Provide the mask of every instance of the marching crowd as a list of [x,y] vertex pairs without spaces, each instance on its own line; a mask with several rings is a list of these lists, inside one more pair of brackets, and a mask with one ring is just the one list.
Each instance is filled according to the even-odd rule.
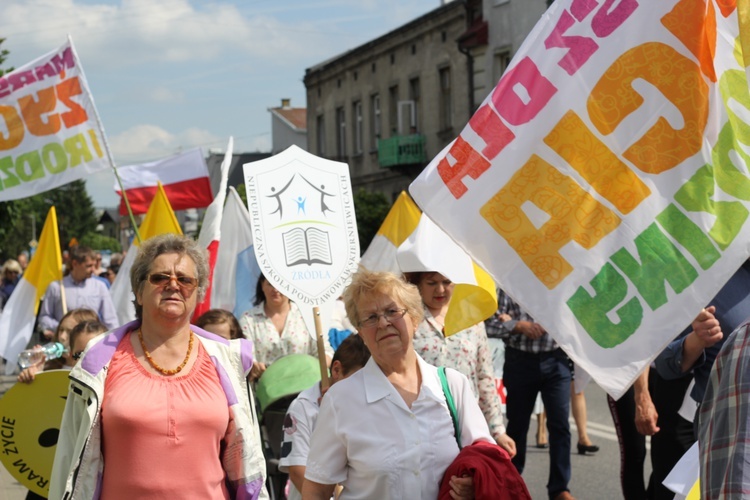
[[[316,383],[300,393],[287,409],[279,457],[270,457],[254,392],[270,365],[291,354],[318,356],[318,345],[308,331],[298,307],[260,275],[254,307],[238,317],[214,308],[193,321],[193,312],[206,293],[209,277],[206,253],[192,239],[167,234],[144,241],[130,271],[137,320],[120,326],[108,289],[118,271],[122,256],[114,256],[106,269],[101,268],[101,255],[82,245],[69,249],[64,280],[49,285],[39,311],[35,344],[56,340],[68,347],[64,357],[22,370],[18,382],[31,383],[42,369],[70,369],[70,387],[56,450],[49,498],[268,498],[266,479],[270,459],[279,459],[278,470],[289,475],[287,498],[413,498],[531,498],[523,480],[529,427],[535,414],[540,418],[537,446],[549,448],[548,498],[571,499],[571,440],[569,416],[572,409],[578,429],[577,453],[592,454],[599,450],[586,435],[585,398],[572,384],[577,369],[550,334],[502,290],[498,290],[498,311],[487,320],[448,337],[443,333],[454,284],[438,272],[395,274],[359,269],[341,299],[345,325],[323,341],[332,386]],[[661,483],[683,454],[698,440],[700,445],[702,498],[741,498],[749,483],[745,446],[750,418],[749,343],[747,319],[750,315],[750,265],[747,261],[683,332],[675,332],[675,338],[619,400],[607,397],[620,444],[622,496],[627,500],[675,498]],[[26,254],[4,262],[0,287],[0,307],[6,304],[27,264]],[[645,481],[646,436],[651,436],[652,477]],[[505,415],[494,379],[501,376],[507,395]]]

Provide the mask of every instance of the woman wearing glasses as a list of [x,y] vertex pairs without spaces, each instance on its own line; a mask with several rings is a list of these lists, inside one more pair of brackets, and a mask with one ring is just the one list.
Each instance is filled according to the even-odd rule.
[[207,253],[189,238],[168,234],[149,239],[141,246],[130,273],[137,319],[91,342],[70,375],[71,383],[58,441],[50,489],[50,498],[213,498],[265,498],[264,480],[265,468],[252,397],[245,378],[252,364],[252,346],[243,339],[230,341],[191,326],[189,322],[198,301],[204,297],[208,281]]
[[[239,320],[243,335],[254,343],[254,362],[250,380],[257,380],[271,363],[284,356],[291,354],[307,354],[318,357],[317,343],[308,331],[298,306],[279,291],[261,274],[257,283],[254,307],[242,314]],[[324,335],[324,346],[329,366],[333,351],[328,340]]]
[[428,362],[432,364],[454,368],[468,378],[483,414],[497,443],[512,457],[516,454],[515,443],[506,433],[501,408],[501,402],[496,388],[492,358],[483,321],[448,337],[444,335],[445,317],[452,298],[454,284],[447,278],[438,272],[406,272],[406,280],[416,285],[420,293],[424,307],[424,318],[417,327],[414,338],[415,351]]
[[[337,482],[344,486],[340,499],[386,499],[437,498],[443,473],[459,452],[453,425],[436,367],[427,363],[414,351],[412,343],[415,329],[424,315],[418,289],[393,274],[359,270],[344,295],[347,314],[371,352],[371,358],[362,370],[331,387],[323,399],[317,423],[312,436],[303,489],[303,499],[329,499]],[[494,442],[466,377],[449,368],[447,379],[457,410],[462,446],[478,441]],[[447,478],[457,498],[473,498],[472,478]]]

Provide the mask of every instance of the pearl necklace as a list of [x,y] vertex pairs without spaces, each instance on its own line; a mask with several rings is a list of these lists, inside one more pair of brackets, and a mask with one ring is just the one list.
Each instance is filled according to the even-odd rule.
[[152,359],[151,355],[147,349],[144,341],[141,328],[138,328],[138,335],[141,347],[147,360],[152,367],[163,375],[174,375],[180,372],[186,365],[190,357],[192,351],[194,340],[194,336],[192,330],[190,333],[189,343],[186,355],[184,359],[180,365],[174,369],[165,369],[160,366]]

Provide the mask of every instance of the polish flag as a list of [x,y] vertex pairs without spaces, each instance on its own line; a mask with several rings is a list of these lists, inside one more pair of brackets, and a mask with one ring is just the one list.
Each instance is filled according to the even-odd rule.
[[[157,191],[157,183],[161,182],[174,211],[192,208],[205,208],[213,201],[213,197],[207,165],[200,148],[195,148],[168,158],[148,163],[119,167],[118,172],[134,214],[143,214],[147,212],[151,202]],[[119,211],[121,215],[127,215],[127,209],[119,186],[115,180],[115,190],[121,197],[121,201]]]
[[220,244],[222,220],[228,180],[229,168],[231,164],[233,151],[233,137],[230,137],[225,155],[220,168],[221,176],[219,190],[215,198],[206,211],[198,240],[199,245],[208,250],[209,258],[209,285],[204,300],[198,304],[194,312],[193,319],[195,320],[211,308],[211,299],[214,277],[214,269],[216,265]]

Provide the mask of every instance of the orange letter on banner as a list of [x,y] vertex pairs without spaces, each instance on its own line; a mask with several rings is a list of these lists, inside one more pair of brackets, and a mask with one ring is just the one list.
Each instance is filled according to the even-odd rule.
[[705,0],[681,0],[673,9],[661,19],[662,24],[683,43],[698,60],[702,71],[712,82],[716,82],[716,76],[713,64],[713,57],[711,47],[715,44],[716,30],[715,12],[713,8],[713,3],[709,2],[707,9]]
[[68,107],[69,111],[60,114],[67,129],[68,128],[84,123],[89,119],[84,108],[70,98],[70,97],[82,94],[82,91],[78,77],[74,77],[63,81],[56,86],[58,99]]
[[[490,163],[483,157],[467,142],[459,136],[444,158],[438,164],[437,170],[443,181],[456,199],[460,198],[468,190],[461,180],[467,175],[476,179],[489,168]],[[452,156],[455,161],[455,165],[451,165],[448,160],[448,156]]]
[[549,134],[543,140],[573,167],[600,194],[609,201],[623,214],[627,214],[637,206],[650,194],[650,190],[631,169],[620,160],[613,152],[590,131],[574,111],[568,111]]
[[26,127],[30,133],[36,136],[44,136],[56,134],[60,129],[60,118],[58,114],[54,113],[57,103],[54,90],[51,86],[37,91],[37,100],[31,95],[22,97],[18,100]]
[[15,108],[11,106],[0,105],[0,116],[2,116],[4,120],[9,133],[7,137],[0,133],[0,151],[10,150],[18,146],[22,141],[25,135],[25,131],[23,123]]
[[[572,266],[560,255],[559,250],[573,240],[586,249],[590,249],[620,224],[618,216],[581,188],[574,179],[564,175],[535,154],[528,161],[480,210],[480,215],[505,239],[539,280],[549,289],[554,289],[572,270]],[[530,201],[550,217],[538,230],[523,211],[523,204]]]
[[685,124],[681,130],[674,130],[663,116],[622,155],[644,172],[656,174],[669,170],[700,150],[708,115],[707,104],[708,86],[704,81],[697,65],[668,45],[656,42],[649,42],[631,49],[618,58],[606,71],[592,91],[587,105],[590,118],[601,134],[611,134],[625,118],[642,106],[644,99],[632,87],[632,82],[637,79],[643,79],[658,88],[667,99],[678,108]]

